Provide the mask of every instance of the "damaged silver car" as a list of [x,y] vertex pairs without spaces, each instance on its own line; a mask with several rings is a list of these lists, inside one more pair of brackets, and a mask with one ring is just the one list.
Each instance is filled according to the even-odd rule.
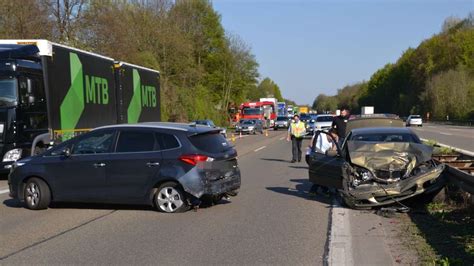
[[[307,159],[309,166],[309,179],[313,184],[337,189],[345,203],[351,208],[363,208],[388,205],[410,198],[423,193],[430,193],[435,192],[443,187],[444,181],[441,176],[445,166],[436,162],[431,158],[432,152],[432,147],[422,144],[418,136],[412,131],[404,126],[403,121],[394,117],[368,117],[349,120],[346,129],[346,139],[340,147],[335,139],[327,132],[320,132],[313,138],[310,153]],[[321,148],[322,139],[327,143],[335,142],[332,146],[327,144]]]

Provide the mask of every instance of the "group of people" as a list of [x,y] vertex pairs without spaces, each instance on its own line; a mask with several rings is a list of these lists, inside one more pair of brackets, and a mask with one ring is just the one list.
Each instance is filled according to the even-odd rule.
[[[341,114],[334,119],[328,134],[316,134],[312,137],[317,137],[315,144],[315,149],[319,152],[324,153],[328,150],[334,150],[338,149],[336,143],[341,145],[345,137],[346,125],[350,115],[349,109],[344,107],[345,108],[341,108]],[[306,127],[305,123],[301,121],[299,115],[294,115],[293,120],[288,129],[288,133],[287,140],[292,142],[292,158],[291,163],[300,162],[302,157],[302,143],[303,139],[306,134]],[[314,139],[310,142],[313,143]]]

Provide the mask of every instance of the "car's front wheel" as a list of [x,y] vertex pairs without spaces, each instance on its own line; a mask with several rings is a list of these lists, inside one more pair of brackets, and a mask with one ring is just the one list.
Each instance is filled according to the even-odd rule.
[[33,210],[37,210],[46,209],[49,205],[51,201],[51,192],[49,186],[42,180],[38,178],[30,178],[26,183],[24,190],[24,198],[27,208]]
[[154,198],[156,208],[162,212],[168,213],[183,212],[189,209],[189,206],[187,202],[186,196],[184,192],[178,184],[174,182],[165,182],[156,190]]

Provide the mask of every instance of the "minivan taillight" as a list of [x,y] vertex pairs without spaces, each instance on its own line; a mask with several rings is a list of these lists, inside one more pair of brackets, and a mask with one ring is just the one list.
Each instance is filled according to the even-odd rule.
[[197,163],[202,162],[206,162],[213,161],[214,159],[210,157],[203,155],[195,154],[191,154],[193,155],[183,155],[179,157],[180,160],[188,164],[195,166]]

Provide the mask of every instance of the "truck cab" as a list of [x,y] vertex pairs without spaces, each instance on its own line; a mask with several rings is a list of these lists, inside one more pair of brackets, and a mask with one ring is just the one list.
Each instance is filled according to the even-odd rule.
[[[38,48],[29,46],[10,44],[0,46],[0,152],[2,160],[0,164],[0,172],[8,172],[11,164],[20,158],[31,155],[33,141],[36,137],[48,132],[48,125],[46,105],[42,66],[40,58],[35,56]],[[45,149],[48,141],[38,141],[34,144],[39,148],[34,152],[40,152]]]

